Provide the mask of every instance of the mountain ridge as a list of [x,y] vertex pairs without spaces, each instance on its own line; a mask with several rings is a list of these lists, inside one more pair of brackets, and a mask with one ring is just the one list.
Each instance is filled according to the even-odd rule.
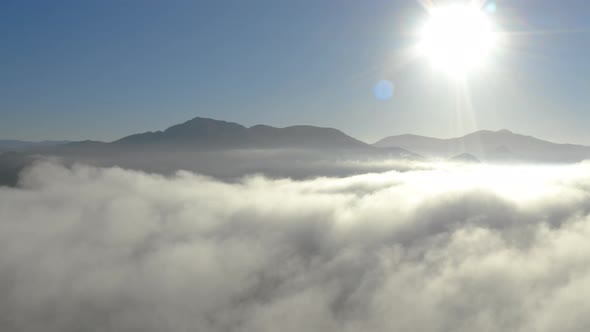
[[247,127],[237,123],[206,118],[197,117],[183,123],[171,126],[162,131],[153,131],[130,135],[110,143],[115,145],[140,144],[172,144],[191,145],[196,148],[200,147],[219,148],[242,148],[261,147],[266,148],[279,147],[303,147],[307,148],[330,147],[353,148],[370,148],[371,145],[356,139],[335,128],[321,127],[305,125],[297,125],[280,128],[261,124]]
[[[134,150],[143,151],[169,150],[192,151],[248,150],[257,149],[298,149],[320,151],[366,153],[371,155],[388,153],[392,156],[419,156],[439,158],[451,158],[464,154],[468,154],[482,161],[516,161],[569,162],[590,159],[590,147],[579,144],[563,143],[556,143],[534,137],[516,133],[506,129],[496,130],[481,130],[458,137],[450,138],[438,138],[413,134],[404,134],[385,137],[373,144],[369,144],[350,136],[335,128],[306,125],[298,125],[283,127],[275,127],[263,124],[254,125],[249,127],[233,122],[201,117],[196,117],[182,123],[170,126],[163,130],[151,131],[129,135],[111,142],[89,141],[70,142],[58,141],[50,141],[29,146],[24,150],[43,153],[54,151],[69,153],[82,153],[88,155],[95,153],[115,153],[130,152]],[[18,148],[3,148],[0,143],[0,151],[20,150]]]
[[375,146],[379,144],[380,142],[385,141],[391,138],[401,138],[403,137],[428,139],[440,141],[447,141],[465,137],[473,136],[481,134],[510,134],[525,137],[532,138],[546,142],[554,144],[563,145],[568,145],[590,147],[590,145],[587,145],[579,143],[562,143],[554,142],[544,139],[543,139],[530,135],[523,134],[512,131],[508,129],[492,130],[486,129],[476,130],[476,131],[459,136],[446,138],[442,138],[431,136],[408,133],[387,136],[379,140],[374,143],[368,143]]
[[412,151],[428,157],[439,157],[446,158],[465,153],[471,154],[483,160],[494,161],[510,161],[527,160],[532,161],[565,162],[579,161],[590,157],[590,147],[585,145],[565,143],[556,143],[530,136],[516,133],[506,129],[496,131],[481,130],[458,137],[442,139],[432,137],[408,134],[389,136],[376,142],[373,146],[384,148],[394,146]]
[[17,151],[26,150],[31,148],[48,147],[52,147],[71,143],[71,141],[54,140],[32,141],[28,141],[9,139],[0,139],[0,151],[4,150],[5,151]]

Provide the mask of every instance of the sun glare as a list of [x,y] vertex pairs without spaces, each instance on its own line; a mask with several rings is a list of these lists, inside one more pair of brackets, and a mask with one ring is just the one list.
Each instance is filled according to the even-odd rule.
[[429,18],[420,31],[421,40],[419,46],[419,52],[431,62],[433,66],[455,76],[461,76],[482,65],[490,54],[496,40],[492,22],[488,15],[482,9],[472,5],[453,5],[429,10]]

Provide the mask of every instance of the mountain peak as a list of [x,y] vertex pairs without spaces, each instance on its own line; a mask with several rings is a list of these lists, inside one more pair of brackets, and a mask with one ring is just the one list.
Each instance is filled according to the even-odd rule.
[[540,161],[547,162],[565,162],[578,161],[590,158],[590,147],[578,145],[559,144],[516,133],[506,129],[496,131],[488,130],[480,130],[460,137],[445,139],[432,138],[428,139],[412,136],[391,136],[380,141],[374,146],[385,147],[398,147],[412,151],[424,156],[452,158],[454,156],[460,159],[471,159],[465,153],[483,157],[487,160],[495,160],[499,161],[514,160]]
[[498,130],[497,131],[486,129],[480,129],[482,130],[477,130],[459,137],[451,138],[453,139],[465,137],[474,136],[483,136],[481,135],[495,136],[499,134],[512,134],[514,133],[506,129]]
[[196,117],[181,124],[172,126],[166,129],[165,132],[177,131],[184,130],[206,130],[210,131],[213,130],[217,130],[225,128],[230,129],[245,129],[247,128],[237,123],[200,117]]
[[294,126],[283,128],[278,128],[265,125],[256,125],[249,128],[237,123],[199,117],[196,117],[181,124],[172,126],[163,131],[157,132],[150,132],[128,136],[114,143],[150,144],[163,145],[170,147],[186,146],[184,147],[211,149],[268,148],[372,148],[365,143],[357,140],[336,129],[318,127],[306,125]]

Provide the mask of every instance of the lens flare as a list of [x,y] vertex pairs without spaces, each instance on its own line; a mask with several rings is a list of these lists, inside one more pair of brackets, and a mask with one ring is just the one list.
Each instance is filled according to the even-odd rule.
[[376,84],[373,90],[375,97],[380,100],[386,100],[390,99],[393,95],[394,90],[394,86],[392,82],[386,80],[382,80]]

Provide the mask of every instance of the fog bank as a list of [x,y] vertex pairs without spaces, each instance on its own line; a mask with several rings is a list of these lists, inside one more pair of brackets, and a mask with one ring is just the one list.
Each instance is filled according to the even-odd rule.
[[100,168],[78,165],[70,168],[43,161],[21,175],[19,188],[0,188],[0,331],[453,331],[586,331],[590,323],[590,226],[590,163],[565,166],[505,166],[438,164],[411,169],[338,178],[319,178],[299,181],[252,176],[230,183],[188,172],[165,176],[113,168]]

